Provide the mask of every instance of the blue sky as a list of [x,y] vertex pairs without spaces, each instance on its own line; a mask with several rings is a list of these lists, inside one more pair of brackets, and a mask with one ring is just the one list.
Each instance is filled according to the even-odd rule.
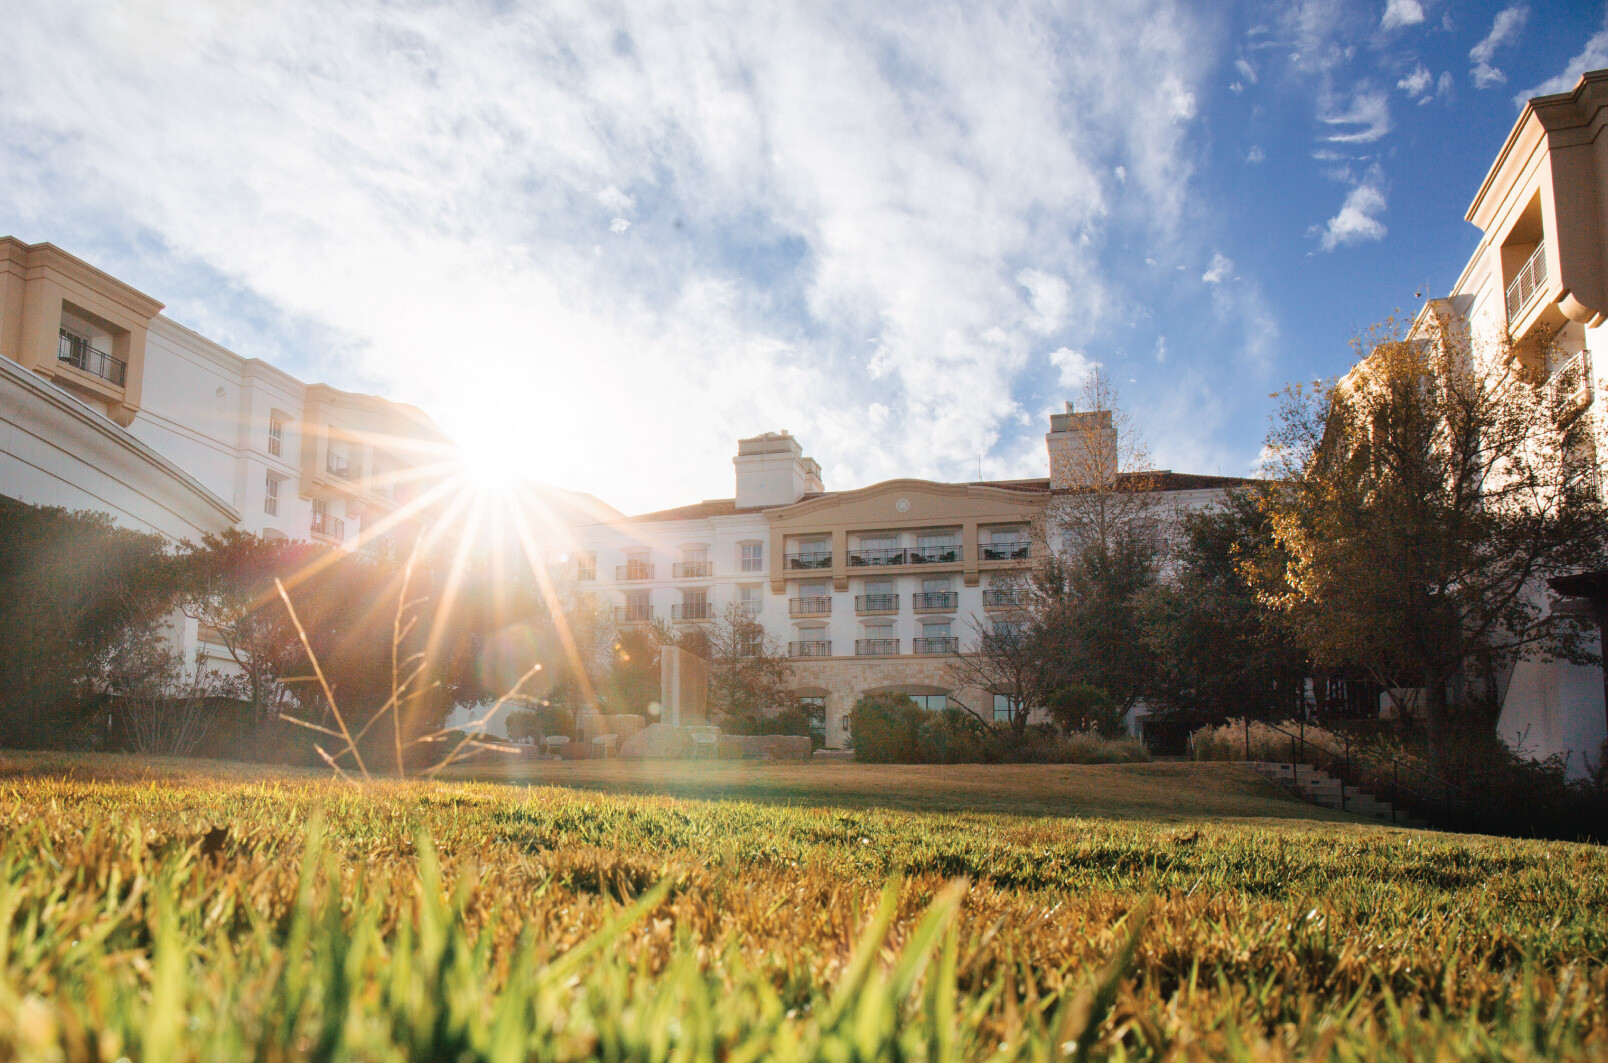
[[730,494],[735,438],[785,427],[823,464],[829,489],[905,475],[955,479],[1043,475],[1045,419],[1101,365],[1161,468],[1245,475],[1255,466],[1274,390],[1345,370],[1354,333],[1452,283],[1478,238],[1462,215],[1529,93],[1567,89],[1580,70],[1608,66],[1603,5],[1385,0],[1319,3],[882,4],[636,3],[93,3],[0,1],[15,67],[0,84],[0,233],[58,244],[166,302],[170,316],[245,355],[262,357],[302,376],[417,403],[470,447],[633,512]]

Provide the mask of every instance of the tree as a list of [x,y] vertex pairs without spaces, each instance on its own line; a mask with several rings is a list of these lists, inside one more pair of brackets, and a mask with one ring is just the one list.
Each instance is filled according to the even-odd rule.
[[1270,522],[1261,501],[1267,485],[1229,491],[1220,509],[1190,514],[1183,519],[1179,552],[1162,581],[1145,593],[1138,607],[1144,648],[1153,664],[1148,697],[1168,708],[1217,720],[1236,715],[1267,719],[1303,716],[1309,667],[1305,653],[1243,575],[1242,568],[1251,559],[1271,557],[1277,550]]
[[1075,555],[1092,546],[1109,553],[1119,540],[1150,540],[1159,548],[1165,538],[1164,527],[1170,515],[1157,490],[1157,475],[1150,470],[1151,456],[1142,435],[1122,407],[1118,391],[1104,368],[1096,365],[1087,378],[1076,402],[1066,404],[1070,439],[1054,459],[1068,485],[1051,503],[1045,535],[1049,551]]
[[1276,548],[1248,566],[1264,597],[1320,666],[1359,666],[1388,690],[1420,688],[1432,758],[1443,763],[1454,731],[1489,732],[1498,709],[1498,681],[1515,662],[1534,657],[1596,661],[1577,622],[1544,612],[1544,579],[1605,565],[1608,517],[1581,458],[1582,426],[1548,396],[1542,380],[1523,368],[1507,340],[1480,348],[1463,332],[1431,323],[1406,336],[1389,322],[1360,342],[1368,354],[1341,383],[1291,389],[1269,445],[1282,477],[1263,497]]
[[740,602],[731,602],[708,623],[677,631],[661,628],[661,638],[707,659],[710,664],[710,709],[721,718],[755,724],[762,718],[795,703],[792,665],[779,642],[766,632],[759,620]]
[[232,528],[218,535],[206,535],[200,547],[193,547],[183,556],[184,590],[179,604],[182,613],[195,620],[207,640],[223,647],[241,674],[244,692],[259,723],[276,717],[289,706],[290,694],[280,680],[293,674],[303,656],[298,636],[275,586],[275,578],[295,582],[296,575],[329,560],[327,549],[304,542],[266,539]]
[[1087,684],[1075,683],[1057,690],[1048,700],[1047,710],[1066,735],[1094,731],[1106,737],[1120,737],[1123,732],[1123,711],[1114,699],[1102,689]]

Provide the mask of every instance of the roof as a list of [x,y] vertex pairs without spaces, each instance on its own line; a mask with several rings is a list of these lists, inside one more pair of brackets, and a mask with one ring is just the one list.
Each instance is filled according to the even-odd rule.
[[[1176,473],[1169,470],[1120,474],[1118,484],[1130,487],[1141,483],[1151,485],[1148,489],[1165,492],[1229,488],[1258,482],[1248,478],[1214,475]],[[623,523],[655,523],[700,520],[745,514],[761,513],[781,506],[737,507],[734,498],[706,500],[688,505],[625,517]],[[1018,492],[1043,494],[1052,491],[1048,477],[1011,480],[984,480],[965,482],[963,486],[986,487]],[[813,492],[802,495],[797,502],[840,494],[846,492]],[[1057,489],[1053,493],[1064,494],[1076,489]]]

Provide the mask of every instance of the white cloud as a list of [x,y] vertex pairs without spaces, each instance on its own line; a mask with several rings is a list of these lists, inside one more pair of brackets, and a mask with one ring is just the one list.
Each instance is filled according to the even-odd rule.
[[1219,284],[1231,275],[1234,263],[1220,252],[1215,252],[1207,269],[1201,276],[1202,281],[1209,284]]
[[1568,62],[1561,73],[1522,93],[1515,98],[1515,104],[1521,106],[1531,97],[1567,92],[1573,89],[1582,74],[1588,71],[1608,67],[1608,29],[1603,29],[1589,38],[1581,52]]
[[1101,368],[1101,363],[1091,360],[1083,352],[1066,347],[1062,347],[1050,353],[1048,357],[1052,366],[1059,370],[1059,383],[1063,389],[1079,389],[1090,380],[1097,369]]
[[597,193],[597,201],[610,212],[617,215],[622,215],[633,212],[635,206],[635,198],[624,192],[614,185],[610,185]]
[[1155,359],[1158,364],[1165,363],[1167,355],[1167,347],[1165,335],[1158,335],[1155,353]]
[[1362,85],[1354,92],[1349,107],[1341,112],[1332,112],[1319,116],[1322,122],[1333,127],[1360,127],[1333,134],[1323,139],[1335,143],[1371,143],[1385,136],[1393,128],[1386,92]]
[[623,233],[630,228],[631,222],[623,217],[616,217],[611,220],[609,228],[611,232],[618,234]]
[[1048,335],[1057,331],[1063,326],[1071,300],[1071,288],[1063,278],[1034,269],[1024,269],[1017,274],[1016,281],[1029,291],[1031,312],[1027,318],[1027,327],[1042,335]]
[[[1122,206],[1165,246],[1188,215],[1196,89],[1217,65],[1194,14],[1153,0],[1142,14],[1112,5],[916,7],[893,19],[874,5],[566,1],[488,10],[472,0],[416,6],[296,0],[265,6],[64,1],[7,8],[7,88],[0,96],[5,229],[63,244],[130,281],[151,275],[157,261],[190,264],[195,281],[155,291],[175,306],[206,306],[222,288],[248,292],[271,312],[225,324],[258,354],[280,320],[307,320],[349,339],[352,355],[336,359],[311,348],[287,366],[422,404],[453,434],[517,437],[538,477],[591,490],[628,509],[729,493],[732,439],[785,425],[850,482],[960,470],[1015,426],[1018,393],[1047,368],[1034,354],[1050,321],[1061,321],[1066,344],[1083,345],[1126,299],[1102,274],[1100,253],[1114,220],[1106,196],[1117,159],[1127,175]],[[477,373],[442,374],[440,351],[463,348],[465,320],[500,341],[477,355]],[[661,459],[682,476],[639,476],[643,435],[667,440]],[[603,220],[629,222],[631,239],[597,241]],[[875,402],[889,408],[889,424],[875,432],[861,414]],[[1027,269],[1060,281],[1037,292],[1016,279]]]
[[1371,174],[1369,179],[1353,188],[1347,196],[1338,213],[1323,226],[1313,228],[1312,234],[1320,236],[1320,246],[1323,251],[1333,251],[1336,247],[1382,239],[1386,234],[1386,226],[1376,217],[1387,209],[1386,193],[1379,187],[1379,175]]
[[1258,144],[1251,147],[1246,157],[1246,162],[1252,164],[1258,164],[1264,162],[1266,157],[1263,148]]
[[1388,30],[1421,23],[1426,19],[1419,0],[1388,0],[1381,22],[1381,29]]
[[1410,96],[1416,98],[1425,95],[1434,83],[1434,78],[1431,72],[1420,62],[1413,71],[1397,82],[1397,87],[1405,92]]
[[1470,50],[1469,56],[1473,63],[1471,74],[1476,87],[1483,89],[1506,82],[1506,74],[1491,63],[1497,49],[1516,40],[1528,17],[1528,8],[1521,5],[1514,5],[1504,9],[1495,16],[1490,33]]
[[1235,67],[1243,79],[1250,84],[1256,84],[1258,80],[1257,70],[1243,57],[1235,61]]

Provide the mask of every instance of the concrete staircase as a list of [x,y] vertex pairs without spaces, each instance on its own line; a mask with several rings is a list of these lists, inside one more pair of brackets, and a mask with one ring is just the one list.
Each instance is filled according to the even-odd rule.
[[[1283,762],[1248,762],[1249,767],[1306,800],[1324,807],[1339,809],[1388,824],[1393,821],[1391,805],[1368,794],[1353,786],[1342,787],[1341,781],[1322,770],[1307,764]],[[1422,829],[1429,824],[1396,810],[1394,817],[1394,825]]]

